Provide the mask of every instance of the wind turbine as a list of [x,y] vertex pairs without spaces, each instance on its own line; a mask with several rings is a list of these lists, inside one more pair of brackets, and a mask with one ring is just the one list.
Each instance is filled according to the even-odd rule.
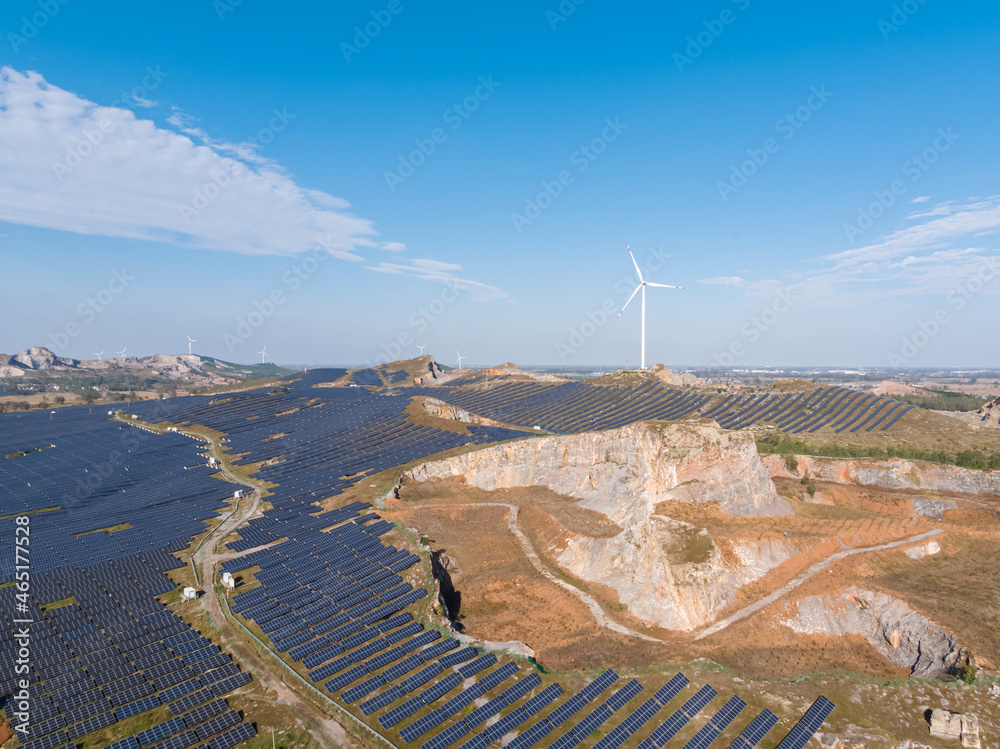
[[417,347],[419,350],[419,355],[422,356],[423,354],[423,349],[427,346],[425,345],[418,345]]
[[640,290],[642,291],[641,334],[641,369],[646,370],[645,361],[646,299],[646,287],[649,286],[666,288],[683,289],[684,287],[676,286],[672,286],[645,281],[640,268],[633,255],[629,245],[626,243],[627,249],[636,269],[640,283],[629,298],[618,315],[618,319],[631,301]]
[[127,347],[122,347],[124,348],[120,351],[115,353],[118,353],[121,360],[124,360],[125,356],[125,352]]
[[93,355],[97,356],[98,360],[101,360],[103,355],[104,351],[103,351],[99,353],[96,353]]
[[458,354],[457,364],[458,362],[458,370],[462,369],[462,359],[467,357],[463,357],[459,352],[455,352]]
[[262,347],[262,351],[256,352],[262,356],[262,359],[261,364],[265,363],[265,357],[269,358],[266,352],[266,345]]
[[193,354],[192,353],[192,346],[193,342],[197,342],[197,339],[191,339],[190,336],[186,336],[188,341],[189,351],[189,355]]

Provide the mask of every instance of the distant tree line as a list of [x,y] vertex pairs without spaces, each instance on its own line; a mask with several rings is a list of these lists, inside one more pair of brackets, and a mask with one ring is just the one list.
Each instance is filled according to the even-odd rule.
[[979,397],[956,392],[930,391],[935,395],[923,396],[897,396],[896,399],[931,410],[965,412],[979,410],[987,401]]
[[[939,463],[980,470],[1000,470],[1000,453],[986,452],[978,450],[965,450],[955,454],[950,454],[943,451],[927,450],[904,445],[890,445],[886,447],[867,446],[852,444],[814,444],[780,435],[767,435],[757,439],[758,452],[765,453],[793,455],[805,455],[836,458],[872,458],[881,459],[896,458]],[[786,463],[790,466],[791,462],[786,459]]]

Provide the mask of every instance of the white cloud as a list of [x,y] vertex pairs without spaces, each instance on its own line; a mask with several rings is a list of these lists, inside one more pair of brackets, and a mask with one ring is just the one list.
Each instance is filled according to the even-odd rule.
[[698,282],[704,284],[720,286],[733,288],[738,287],[743,287],[745,284],[744,280],[738,276],[731,276],[727,277],[713,277],[699,280]]
[[465,292],[469,292],[471,298],[476,301],[485,301],[503,298],[508,295],[499,288],[485,284],[460,278],[454,274],[463,268],[459,265],[427,259],[415,259],[408,262],[391,263],[381,262],[376,266],[368,267],[373,271],[386,274],[405,275],[421,279],[427,281],[444,283]]
[[[257,145],[214,140],[191,118],[176,110],[167,122],[180,132],[165,129],[148,120],[138,119],[130,109],[101,106],[48,83],[40,74],[1,67],[0,72],[0,221],[92,235],[137,239],[254,255],[295,255],[322,247],[341,260],[363,261],[359,251],[369,248],[400,252],[406,249],[401,242],[379,241],[372,221],[354,215],[347,200],[299,185],[283,167],[259,154]],[[399,272],[436,281],[445,277],[479,291],[482,299],[505,295],[498,289],[454,276],[461,266],[413,260]],[[141,107],[155,104],[143,99]]]
[[930,196],[919,196],[914,198],[909,202],[916,204],[922,203],[930,200]]
[[985,293],[1000,293],[1000,244],[996,240],[1000,227],[1000,195],[961,202],[944,202],[907,217],[909,226],[891,233],[868,246],[828,255],[817,260],[824,265],[812,273],[789,270],[783,274],[784,281],[775,279],[747,282],[736,276],[704,279],[702,283],[742,288],[748,298],[772,296],[780,288],[786,288],[798,298],[805,299],[816,305],[834,308],[879,299],[926,294],[948,294],[974,278],[991,279],[984,289]]
[[895,232],[871,245],[825,256],[840,266],[848,266],[871,262],[883,262],[921,250],[931,250],[945,248],[968,237],[996,233],[1000,228],[1000,195],[961,204],[943,203],[929,211],[909,217],[930,219],[923,222]]

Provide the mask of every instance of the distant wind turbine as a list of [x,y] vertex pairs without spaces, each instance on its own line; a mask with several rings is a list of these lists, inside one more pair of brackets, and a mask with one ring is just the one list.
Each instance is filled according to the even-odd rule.
[[685,287],[675,286],[671,286],[645,281],[640,268],[627,242],[626,246],[638,274],[638,277],[640,282],[618,315],[619,318],[633,298],[640,290],[642,291],[641,334],[641,369],[646,370],[645,360],[646,326],[646,286],[680,289]]
[[270,358],[268,354],[266,352],[266,344],[262,349],[262,350],[258,352],[256,352],[262,356],[261,364],[265,363],[265,357],[266,357]]
[[117,352],[122,360],[125,358],[125,352],[127,347],[123,347],[122,351]]
[[193,354],[192,353],[192,346],[193,342],[197,342],[197,339],[191,339],[190,336],[186,336],[188,341],[189,351],[189,355]]
[[98,360],[101,360],[103,355],[104,351],[103,351],[99,353],[96,353],[93,355],[97,356]]
[[462,369],[462,359],[468,357],[464,357],[458,352],[456,352],[458,355],[457,361],[458,365],[458,369]]
[[417,347],[419,350],[419,355],[422,356],[423,354],[423,349],[427,346],[425,345],[418,345]]

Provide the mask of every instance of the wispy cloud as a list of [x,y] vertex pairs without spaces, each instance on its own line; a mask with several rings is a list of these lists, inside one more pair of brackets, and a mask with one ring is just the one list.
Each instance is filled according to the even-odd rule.
[[[722,276],[704,279],[702,283],[741,289],[747,298],[770,296],[782,288],[817,305],[834,307],[873,299],[930,294],[946,294],[984,269],[994,267],[1000,258],[1000,196],[943,202],[906,216],[906,226],[867,246],[827,255],[813,261],[817,268],[810,273],[791,269],[779,279],[748,281],[737,276]],[[986,293],[1000,293],[1000,284],[994,284]]]
[[724,276],[720,277],[712,277],[698,280],[698,282],[704,284],[735,288],[741,287],[745,286],[745,282],[740,276]]
[[[323,247],[334,256],[348,261],[363,261],[366,248],[401,253],[406,247],[400,242],[379,240],[372,221],[354,215],[345,199],[300,185],[281,165],[261,155],[257,144],[228,142],[211,137],[195,120],[176,109],[167,121],[174,131],[139,118],[130,109],[102,106],[48,83],[40,74],[1,67],[0,72],[0,221],[91,235],[128,238],[253,255],[295,255]],[[421,261],[410,261],[400,272],[438,282],[440,275],[475,288],[503,293],[487,285],[458,278],[459,266],[419,271]],[[141,106],[155,106],[155,102],[142,100]]]
[[471,298],[477,301],[485,301],[507,297],[504,291],[496,287],[458,277],[455,272],[462,270],[462,266],[456,264],[437,261],[429,259],[415,259],[407,262],[381,262],[375,266],[369,266],[370,270],[381,273],[406,275],[428,281],[445,283],[463,291],[469,292]]

